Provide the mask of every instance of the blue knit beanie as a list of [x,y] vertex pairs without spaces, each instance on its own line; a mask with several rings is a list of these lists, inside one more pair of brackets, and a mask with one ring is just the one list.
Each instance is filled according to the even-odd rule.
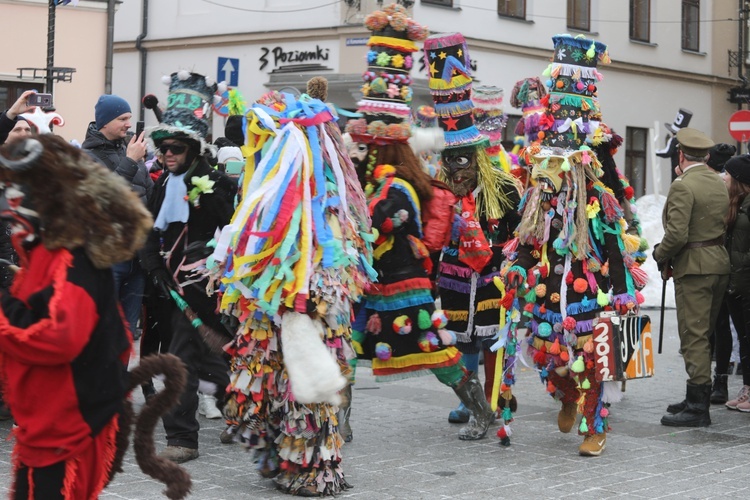
[[128,103],[121,97],[114,95],[103,94],[99,99],[95,106],[95,125],[97,130],[99,130],[111,121],[125,113],[130,113],[131,109]]

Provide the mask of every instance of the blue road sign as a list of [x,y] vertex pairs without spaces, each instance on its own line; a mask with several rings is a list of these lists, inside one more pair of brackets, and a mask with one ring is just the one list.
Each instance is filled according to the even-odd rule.
[[239,65],[239,59],[237,58],[218,57],[218,76],[217,81],[224,81],[230,87],[238,87]]

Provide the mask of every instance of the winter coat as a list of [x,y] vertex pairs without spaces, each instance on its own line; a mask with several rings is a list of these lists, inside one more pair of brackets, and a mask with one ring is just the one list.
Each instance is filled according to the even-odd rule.
[[[184,177],[188,192],[193,188],[191,178],[207,176],[214,182],[212,193],[202,193],[196,203],[189,203],[188,223],[172,222],[162,231],[154,228],[149,235],[146,244],[140,253],[142,267],[149,273],[161,268],[166,268],[170,275],[176,274],[180,283],[188,280],[189,271],[178,270],[184,258],[188,258],[187,264],[206,256],[197,250],[198,257],[191,255],[185,255],[185,249],[190,245],[199,245],[204,251],[208,242],[214,238],[216,233],[229,223],[234,213],[233,201],[237,190],[237,185],[234,180],[209,166],[205,159],[199,158]],[[216,301],[206,295],[206,278],[184,287],[185,299],[205,323],[209,323],[216,318]],[[158,215],[164,201],[167,183],[170,178],[169,173],[166,169],[154,185],[154,191],[148,207],[156,221]],[[171,252],[168,258],[163,257],[161,252]]]
[[731,270],[728,291],[733,292],[737,292],[744,296],[750,296],[750,196],[746,196],[739,209],[737,215],[734,225],[727,234],[726,246],[729,253]]
[[12,119],[8,118],[6,112],[2,112],[0,115],[0,145],[4,144],[10,132],[16,125],[17,121]]
[[90,122],[86,137],[81,147],[85,150],[96,160],[126,180],[136,194],[140,197],[142,202],[146,204],[152,193],[154,184],[144,163],[135,161],[127,157],[127,145],[124,139],[113,141],[109,141],[95,126],[95,122]]
[[729,201],[726,188],[722,180],[704,164],[699,164],[690,168],[672,183],[667,197],[662,216],[665,233],[663,239],[653,253],[654,259],[658,262],[672,261],[674,280],[687,275],[729,274],[728,256],[725,247],[720,244],[705,246],[685,248],[688,243],[708,242],[723,237],[725,232],[724,217],[728,210]]

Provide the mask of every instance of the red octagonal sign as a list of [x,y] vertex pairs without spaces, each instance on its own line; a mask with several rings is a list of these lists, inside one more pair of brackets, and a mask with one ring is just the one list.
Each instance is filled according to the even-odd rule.
[[750,141],[750,110],[739,110],[732,114],[729,120],[728,128],[731,136],[736,140],[743,143]]

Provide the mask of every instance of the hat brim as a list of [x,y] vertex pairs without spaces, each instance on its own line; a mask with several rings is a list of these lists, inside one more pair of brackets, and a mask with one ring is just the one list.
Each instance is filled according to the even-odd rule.
[[207,143],[203,137],[193,131],[178,127],[162,124],[146,129],[146,136],[150,143],[156,148],[166,139],[187,140],[193,141],[199,144],[201,155],[209,154],[215,157],[217,153],[217,147]]

